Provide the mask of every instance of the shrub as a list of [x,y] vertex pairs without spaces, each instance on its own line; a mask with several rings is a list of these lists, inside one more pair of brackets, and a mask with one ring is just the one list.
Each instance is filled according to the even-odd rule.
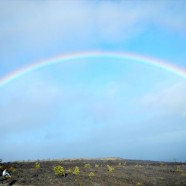
[[118,165],[121,166],[123,165],[124,167],[126,165],[126,161],[124,162],[119,162]]
[[109,172],[114,172],[115,169],[111,166],[109,165],[107,165],[107,168]]
[[99,165],[97,164],[95,164],[95,168],[99,168]]
[[137,186],[141,186],[143,185],[139,182],[135,185]]
[[181,166],[178,165],[176,169],[176,172],[181,173],[183,173],[183,169],[182,171]]
[[85,163],[84,168],[90,168],[90,164],[88,164],[90,163],[86,164]]
[[55,175],[60,176],[64,176],[65,174],[64,168],[61,166],[59,165],[54,167],[54,171]]
[[17,170],[13,167],[10,167],[10,171],[13,173]]
[[90,179],[92,177],[94,177],[94,173],[92,172],[90,172],[89,175]]
[[78,175],[80,172],[79,167],[76,166],[74,169],[73,173],[74,175]]
[[69,174],[72,172],[70,168],[66,170],[66,173]]
[[38,171],[41,167],[41,166],[39,162],[37,162],[35,163],[35,167]]

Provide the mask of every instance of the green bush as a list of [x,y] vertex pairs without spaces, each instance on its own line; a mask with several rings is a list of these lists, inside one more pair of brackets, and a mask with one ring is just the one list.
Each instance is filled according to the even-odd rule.
[[38,171],[41,167],[41,166],[39,162],[37,162],[35,163],[35,167]]
[[88,164],[90,163],[86,164],[85,163],[84,168],[90,168],[90,164]]
[[141,186],[143,185],[139,182],[135,185],[137,186]]
[[95,176],[93,172],[90,172],[89,175],[90,178]]
[[70,168],[66,170],[66,173],[69,174],[72,172]]
[[181,166],[178,165],[176,169],[176,172],[181,173],[183,173],[183,169],[182,171]]
[[60,176],[64,176],[65,174],[64,168],[62,166],[58,165],[54,167],[54,171],[55,175]]
[[111,166],[109,165],[107,165],[107,168],[109,172],[114,172],[115,169]]
[[80,172],[79,167],[76,166],[74,169],[73,173],[74,175],[78,175]]
[[99,168],[99,165],[97,164],[95,164],[95,168]]
[[16,170],[14,167],[10,167],[10,171],[13,173],[17,171]]

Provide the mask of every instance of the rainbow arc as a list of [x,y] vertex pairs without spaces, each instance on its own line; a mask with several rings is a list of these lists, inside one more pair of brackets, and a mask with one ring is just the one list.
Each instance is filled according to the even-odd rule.
[[186,69],[184,69],[170,63],[153,58],[136,54],[132,53],[128,53],[108,52],[86,52],[82,53],[73,53],[68,55],[64,55],[48,59],[41,61],[36,62],[32,64],[28,65],[9,74],[0,79],[0,87],[1,87],[18,78],[25,75],[25,74],[33,72],[33,71],[41,69],[54,64],[66,62],[74,60],[83,59],[101,58],[110,59],[117,59],[122,60],[125,62],[127,60],[137,61],[137,62],[146,64],[154,66],[163,69],[179,76],[186,79]]

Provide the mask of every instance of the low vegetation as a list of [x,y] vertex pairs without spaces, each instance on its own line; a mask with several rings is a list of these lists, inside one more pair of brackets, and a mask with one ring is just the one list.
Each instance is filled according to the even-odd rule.
[[16,171],[16,169],[15,168],[11,166],[10,168],[10,172],[13,173],[17,172]]
[[115,169],[111,166],[109,165],[107,165],[107,170],[110,172],[114,172]]
[[88,163],[84,165],[84,168],[90,168],[90,164]]
[[76,175],[80,174],[80,170],[78,166],[77,165],[74,169],[73,174]]
[[[53,161],[25,162],[9,162],[0,164],[1,172],[5,166],[12,175],[11,181],[12,180],[16,181],[15,186],[44,186],[48,185],[63,186],[101,186],[101,185],[105,186],[109,185],[120,186],[139,186],[156,185],[160,186],[169,185],[186,185],[186,163],[167,163],[163,162],[163,167],[160,162],[140,161],[127,160],[127,165],[125,160],[118,159],[110,160],[111,159],[106,160],[73,160]],[[10,181],[8,180],[3,183],[6,185],[10,185]]]
[[39,162],[37,162],[35,163],[35,167],[38,171],[41,167],[41,166]]
[[143,185],[139,182],[135,185],[137,186],[141,186]]
[[54,167],[54,171],[55,175],[60,176],[64,176],[65,174],[64,168],[62,166],[58,165]]
[[90,178],[95,176],[96,175],[92,172],[90,172],[89,175]]
[[95,168],[99,168],[99,165],[97,164],[95,164]]
[[70,168],[66,170],[67,175],[68,174],[71,174],[72,172]]

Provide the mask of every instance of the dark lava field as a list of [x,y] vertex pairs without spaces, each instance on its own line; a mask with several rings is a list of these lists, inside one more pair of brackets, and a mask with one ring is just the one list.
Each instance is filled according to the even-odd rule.
[[10,185],[19,186],[53,186],[51,185],[60,186],[182,186],[186,185],[186,163],[172,162],[168,163],[168,162],[141,161],[133,160],[128,160],[113,158],[103,159],[80,159],[62,160],[40,161],[36,162],[32,161],[16,162],[5,162],[0,164],[1,172],[5,166],[7,167],[12,176],[10,179],[3,180],[0,176],[0,186],[6,186]]

